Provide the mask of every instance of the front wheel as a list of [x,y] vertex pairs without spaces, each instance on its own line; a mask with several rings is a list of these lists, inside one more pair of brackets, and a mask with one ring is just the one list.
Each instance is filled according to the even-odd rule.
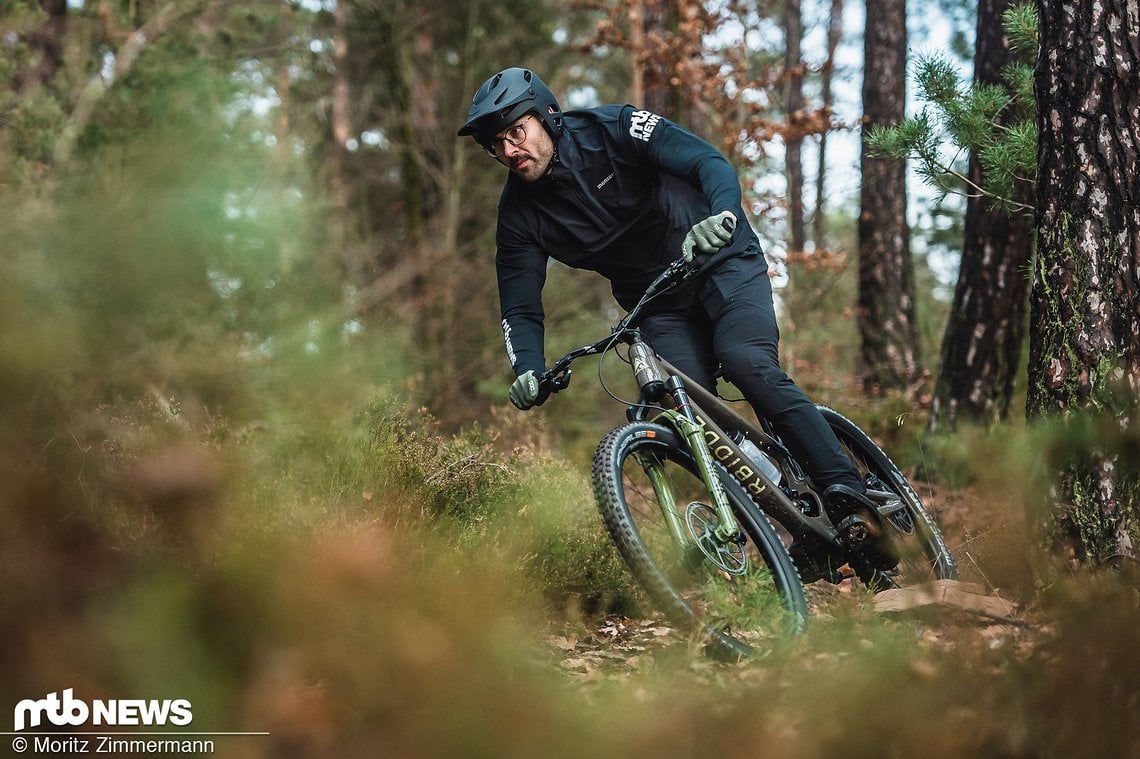
[[800,630],[807,618],[807,604],[801,579],[772,525],[734,481],[721,471],[721,478],[741,531],[735,540],[718,539],[716,506],[693,461],[672,430],[656,424],[637,422],[614,428],[599,444],[593,461],[592,478],[596,500],[606,528],[623,559],[651,600],[673,623],[710,641],[718,651],[737,657],[749,656],[765,641]]
[[900,555],[899,565],[893,570],[882,574],[869,573],[868,584],[878,590],[915,585],[934,580],[959,578],[957,565],[935,520],[925,508],[917,493],[897,466],[867,434],[854,423],[838,412],[824,406],[819,406],[821,413],[838,438],[845,452],[868,484],[869,493],[879,504],[880,512]]

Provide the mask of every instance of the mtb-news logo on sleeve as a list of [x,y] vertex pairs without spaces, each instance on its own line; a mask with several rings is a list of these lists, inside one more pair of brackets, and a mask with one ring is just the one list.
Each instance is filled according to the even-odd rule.
[[38,700],[24,699],[17,703],[14,710],[14,730],[18,732],[30,728],[40,727],[45,720],[51,724],[58,727],[87,725],[102,726],[162,726],[166,725],[185,726],[193,721],[192,706],[188,699],[145,700],[134,699],[98,700],[86,701],[74,698],[74,689],[68,688],[61,693],[53,692]]

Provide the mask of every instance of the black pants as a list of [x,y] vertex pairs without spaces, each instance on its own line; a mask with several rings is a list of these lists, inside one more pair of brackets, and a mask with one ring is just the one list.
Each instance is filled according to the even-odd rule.
[[646,319],[641,325],[642,333],[656,352],[707,389],[714,390],[716,369],[721,366],[725,378],[734,384],[759,414],[771,421],[776,431],[819,488],[841,483],[862,491],[862,481],[820,412],[778,364],[778,330],[766,262],[758,252],[727,258],[699,280],[694,291]]

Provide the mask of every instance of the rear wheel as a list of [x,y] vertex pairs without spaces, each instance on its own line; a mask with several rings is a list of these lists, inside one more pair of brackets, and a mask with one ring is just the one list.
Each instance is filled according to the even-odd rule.
[[698,475],[693,458],[681,448],[673,431],[660,425],[636,422],[613,429],[602,441],[596,451],[592,471],[595,495],[605,526],[623,559],[653,603],[677,625],[711,642],[718,651],[735,656],[747,656],[770,640],[799,630],[807,619],[807,605],[802,582],[783,545],[769,521],[736,483],[721,471],[721,478],[741,531],[735,540],[720,540],[716,535],[719,522],[713,498]]
[[877,503],[890,537],[901,555],[898,567],[885,573],[865,571],[859,573],[874,590],[909,586],[940,579],[958,579],[958,567],[933,516],[925,508],[917,493],[893,461],[854,423],[835,410],[820,405],[821,413],[840,441],[843,448],[867,483],[869,496]]

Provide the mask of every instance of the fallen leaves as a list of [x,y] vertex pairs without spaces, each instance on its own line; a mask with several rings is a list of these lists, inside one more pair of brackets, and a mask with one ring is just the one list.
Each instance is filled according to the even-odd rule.
[[[794,657],[794,665],[786,661],[769,668],[757,661],[732,665],[712,661],[702,654],[702,647],[686,633],[671,626],[659,615],[640,620],[617,615],[600,620],[586,629],[568,624],[545,638],[550,663],[575,686],[594,686],[607,682],[640,683],[640,674],[672,672],[678,666],[702,683],[730,688],[745,684],[792,691],[799,679],[790,672],[815,673],[840,670],[876,650],[880,643],[867,629],[854,641],[826,650],[807,648]],[[825,625],[843,617],[878,619],[889,628],[913,631],[915,647],[908,663],[912,677],[932,684],[947,674],[939,662],[946,655],[988,663],[984,666],[1001,668],[1002,664],[977,653],[1002,649],[1027,656],[1047,631],[1014,604],[986,591],[978,584],[955,581],[939,581],[932,584],[870,594],[854,582],[844,582],[812,594],[816,621]]]
[[688,642],[675,629],[656,618],[634,620],[624,617],[609,617],[602,620],[594,629],[582,634],[558,634],[547,636],[546,643],[559,658],[558,665],[560,670],[582,683],[599,682],[606,679],[620,679],[651,664],[654,652],[670,645]]

